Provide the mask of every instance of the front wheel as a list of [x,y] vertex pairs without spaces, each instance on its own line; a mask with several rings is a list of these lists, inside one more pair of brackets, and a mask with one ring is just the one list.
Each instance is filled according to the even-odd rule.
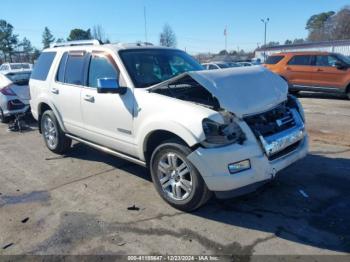
[[192,211],[198,208],[209,200],[211,193],[207,187],[203,179],[197,170],[187,158],[191,151],[188,147],[175,140],[164,143],[155,149],[152,155],[150,165],[151,173],[154,185],[161,197],[172,206],[183,211]]
[[41,127],[42,133],[45,143],[49,150],[53,152],[58,154],[62,154],[66,152],[66,151],[70,149],[72,140],[70,138],[66,137],[63,131],[62,131],[54,114],[52,110],[48,110],[43,113],[43,114],[41,118]]

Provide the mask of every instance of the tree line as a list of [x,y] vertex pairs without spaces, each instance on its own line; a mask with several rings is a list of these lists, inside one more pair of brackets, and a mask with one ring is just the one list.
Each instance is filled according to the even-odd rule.
[[[286,45],[307,43],[321,41],[326,41],[343,40],[350,39],[350,6],[346,6],[337,12],[333,11],[324,12],[317,14],[313,15],[307,20],[306,24],[305,29],[308,30],[308,35],[306,39],[302,38],[299,38],[292,40],[287,39],[284,43]],[[277,46],[281,44],[280,42],[270,41],[272,42],[267,43],[266,47]]]
[[[29,39],[25,37],[20,40],[18,34],[14,33],[14,28],[11,24],[4,20],[0,19],[0,64],[5,61],[10,62],[16,61],[23,62],[32,62],[36,60],[40,54],[40,50],[32,45]],[[110,41],[106,35],[101,25],[96,25],[89,29],[85,30],[80,28],[76,28],[71,30],[68,37],[66,39],[60,38],[55,38],[50,29],[46,26],[43,31],[42,36],[42,48],[44,49],[49,47],[53,43],[58,43],[66,41],[83,40],[96,39],[103,43],[110,43]],[[161,46],[176,47],[177,42],[175,33],[167,23],[164,27],[160,35],[159,40]]]

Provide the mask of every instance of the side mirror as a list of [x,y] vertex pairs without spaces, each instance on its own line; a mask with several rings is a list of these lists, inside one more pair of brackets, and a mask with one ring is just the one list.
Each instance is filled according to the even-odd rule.
[[121,87],[119,84],[119,83],[118,79],[114,78],[100,78],[98,79],[97,80],[97,92],[100,93],[111,93],[118,94],[122,95],[126,93],[127,89],[127,87]]
[[339,61],[336,61],[334,65],[337,69],[342,70],[347,68],[347,66],[343,63]]

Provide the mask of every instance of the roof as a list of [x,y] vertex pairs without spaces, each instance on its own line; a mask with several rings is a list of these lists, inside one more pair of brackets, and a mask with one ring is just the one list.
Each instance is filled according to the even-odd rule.
[[164,49],[175,50],[174,48],[170,48],[161,46],[154,46],[153,44],[149,43],[144,43],[140,42],[134,43],[119,43],[105,44],[101,44],[96,40],[81,40],[77,41],[70,41],[62,43],[55,43],[50,46],[51,47],[44,50],[45,52],[49,51],[53,51],[58,49],[69,50],[81,50],[82,48],[87,49],[91,49],[95,48],[102,49],[111,49],[115,51],[130,49]]
[[307,47],[318,47],[337,46],[341,46],[346,45],[350,46],[350,39],[348,40],[343,40],[325,41],[313,42],[297,44],[285,45],[280,45],[268,47],[264,48],[264,47],[258,48],[254,51],[265,51],[272,50],[287,49],[291,49]]

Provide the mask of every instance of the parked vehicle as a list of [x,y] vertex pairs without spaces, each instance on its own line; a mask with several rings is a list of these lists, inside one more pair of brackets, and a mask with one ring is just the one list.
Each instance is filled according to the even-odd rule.
[[222,70],[202,70],[202,66],[186,53],[181,50],[135,44],[101,45],[95,41],[80,41],[58,44],[43,51],[35,67],[30,80],[31,106],[34,118],[38,120],[39,129],[48,148],[55,153],[61,154],[70,149],[73,139],[108,153],[149,168],[155,188],[163,199],[176,208],[187,211],[193,210],[204,204],[214,192],[218,198],[225,198],[248,192],[275,177],[276,173],[306,155],[308,148],[308,140],[304,125],[303,108],[295,97],[287,95],[288,87],[284,80],[262,67],[241,68]]
[[289,84],[289,88],[291,92],[296,93],[300,91],[310,91],[336,93],[344,93],[350,98],[350,59],[340,54],[325,52],[293,52],[289,53],[283,53],[275,54],[267,58],[265,63],[265,67],[278,74],[286,80]]
[[208,63],[204,63],[201,65],[205,68],[203,69],[210,70],[225,69],[230,68],[230,65],[225,62],[212,62]]
[[32,64],[26,63],[5,63],[0,66],[0,73],[3,74],[12,73],[10,72],[27,71],[32,70],[33,66]]
[[28,84],[31,72],[32,71],[23,71],[19,72],[14,72],[8,73],[4,75],[0,73],[0,122],[5,123],[9,121],[10,117],[14,116],[14,115],[27,112],[29,109],[29,104],[30,94]]
[[236,62],[236,64],[237,64],[241,67],[253,66],[254,65],[250,62]]

